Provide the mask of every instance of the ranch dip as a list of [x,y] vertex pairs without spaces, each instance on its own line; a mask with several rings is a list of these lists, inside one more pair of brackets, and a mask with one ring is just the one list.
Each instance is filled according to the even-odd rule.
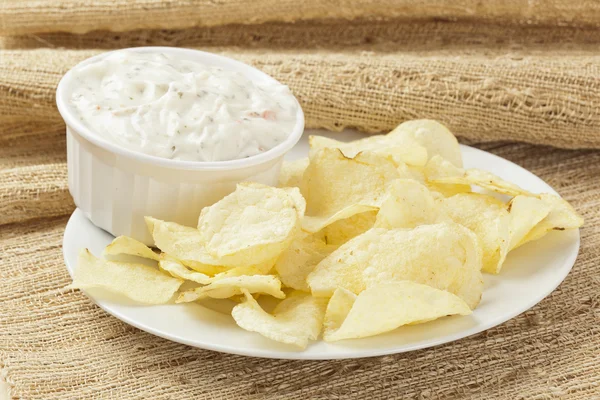
[[72,107],[81,121],[96,134],[114,143],[132,150],[168,159],[192,161],[222,161],[246,158],[266,151],[276,146],[288,136],[295,127],[298,104],[286,85],[272,83],[256,82],[239,73],[164,54],[125,50],[112,53],[103,59],[73,71],[75,82],[70,101]]

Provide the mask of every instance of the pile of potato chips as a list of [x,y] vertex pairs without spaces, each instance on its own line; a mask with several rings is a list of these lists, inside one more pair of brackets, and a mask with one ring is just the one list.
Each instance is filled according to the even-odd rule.
[[[533,194],[484,170],[464,169],[457,139],[442,125],[429,119],[405,122],[387,135],[372,136],[349,143],[311,136],[309,158],[283,164],[279,188],[253,183],[238,184],[236,191],[202,211],[196,228],[147,217],[146,221],[159,253],[129,237],[118,237],[104,250],[106,255],[128,255],[154,260],[158,267],[95,258],[87,249],[81,252],[72,288],[105,287],[143,304],[169,303],[175,294],[177,304],[209,298],[235,300],[232,316],[239,326],[277,341],[303,347],[323,333],[324,340],[331,341],[372,336],[410,324],[422,323],[450,315],[468,315],[479,304],[483,289],[482,272],[498,274],[509,251],[546,234],[550,230],[576,229],[584,222],[568,203],[554,194]],[[272,313],[266,312],[256,300],[261,295],[281,299]],[[180,290],[185,281],[195,284],[191,289]],[[472,192],[472,186],[478,187],[487,194]]]

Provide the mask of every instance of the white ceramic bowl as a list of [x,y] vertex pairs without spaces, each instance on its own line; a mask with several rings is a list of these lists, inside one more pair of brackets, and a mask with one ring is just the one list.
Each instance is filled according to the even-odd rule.
[[[283,157],[299,141],[304,129],[304,115],[299,104],[296,125],[284,141],[272,149],[258,155],[239,160],[212,162],[180,161],[156,157],[122,148],[96,134],[78,119],[70,106],[69,99],[74,83],[72,70],[104,58],[109,52],[86,59],[64,75],[58,86],[56,96],[58,109],[66,124],[67,144],[68,186],[75,203],[94,224],[114,235],[128,235],[149,244],[153,243],[142,218],[147,215],[195,227],[201,208],[213,203],[234,190],[237,183],[244,181],[252,181],[272,185],[276,184]],[[237,71],[256,81],[276,82],[272,77],[246,64],[221,56],[196,50],[165,47],[143,47],[134,50],[146,52],[161,52],[210,65]]]

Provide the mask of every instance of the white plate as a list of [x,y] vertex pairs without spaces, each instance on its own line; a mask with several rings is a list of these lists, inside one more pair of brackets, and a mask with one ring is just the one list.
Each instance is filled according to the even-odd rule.
[[[530,243],[510,253],[499,276],[484,274],[485,286],[482,301],[472,315],[465,317],[449,317],[424,324],[401,328],[383,335],[359,340],[343,341],[331,344],[322,341],[314,342],[304,351],[271,341],[255,333],[245,331],[238,327],[229,315],[192,303],[180,305],[140,306],[104,292],[87,292],[93,301],[108,313],[133,326],[166,339],[209,350],[259,357],[295,359],[336,359],[366,357],[405,352],[429,347],[457,340],[497,326],[534,306],[555,289],[571,270],[577,256],[579,247],[579,230],[560,232],[553,232],[537,242]],[[63,245],[64,256],[69,273],[73,274],[79,249],[88,247],[94,255],[101,255],[104,248],[114,237],[97,227],[86,219],[82,212],[75,210],[67,225]],[[465,167],[476,167],[488,170],[533,192],[554,192],[552,188],[536,176],[513,163],[483,151],[462,145]],[[308,152],[307,133],[287,157],[293,159],[305,156]],[[351,131],[339,135],[320,131],[316,133],[352,140],[363,136],[359,133]]]

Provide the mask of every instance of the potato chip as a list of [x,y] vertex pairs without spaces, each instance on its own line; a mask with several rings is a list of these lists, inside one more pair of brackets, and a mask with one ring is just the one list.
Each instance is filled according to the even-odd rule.
[[423,185],[417,181],[404,179],[399,179],[391,182],[388,186],[385,199],[382,204],[376,219],[375,227],[388,229],[397,228],[413,228],[420,225],[441,222],[448,219],[443,210],[435,201],[429,190]]
[[[156,245],[162,250],[170,256],[174,257],[186,267],[203,274],[220,278],[225,277],[254,274],[265,274],[269,272],[276,261],[272,259],[254,265],[241,265],[237,267],[226,267],[218,265],[212,265],[207,263],[219,264],[221,261],[211,256],[204,247],[198,230],[194,228],[184,226],[174,223],[146,217],[146,219],[153,227],[153,235]],[[225,262],[234,262],[225,258]]]
[[221,261],[224,266],[242,266],[258,264],[276,257],[288,247],[299,227],[302,212],[304,208],[304,201],[297,188],[286,190],[253,183],[243,183],[237,185],[236,191],[211,206],[204,208],[201,213],[198,224],[201,240],[209,254]]
[[259,264],[255,265],[236,267],[227,270],[216,274],[214,277],[215,280],[227,277],[234,277],[244,275],[268,275],[271,271],[277,259],[271,259],[273,260],[268,260]]
[[508,208],[510,217],[509,226],[509,242],[508,249],[509,251],[519,246],[528,233],[545,218],[549,214],[551,207],[539,198],[526,196],[522,195],[518,195],[509,201]]
[[302,226],[304,230],[313,233],[338,220],[351,217],[356,214],[377,209],[382,201],[386,183],[399,177],[395,165],[387,158],[366,152],[360,153],[354,158],[345,157],[338,149],[324,148],[312,153],[309,166],[305,172],[302,185],[304,195],[307,201],[307,215],[303,221]]
[[160,257],[159,264],[159,268],[164,271],[168,273],[173,277],[191,281],[201,284],[205,285],[210,283],[214,279],[203,273],[191,270],[186,267],[178,260],[170,256],[163,252]]
[[[339,329],[350,312],[358,296],[349,290],[342,288],[338,288],[334,292],[327,305],[323,326],[323,340],[330,341],[330,335]],[[380,287],[377,284],[375,288]]]
[[374,226],[378,212],[375,210],[356,214],[348,218],[339,220],[327,226],[316,234],[314,234],[322,238],[324,242],[331,246],[335,246],[336,247],[361,234],[372,228]]
[[256,332],[274,341],[297,346],[303,349],[308,345],[309,340],[316,340],[321,332],[325,311],[327,304],[327,299],[313,297],[309,294],[298,291],[293,292],[276,307],[272,315],[263,310],[249,292],[245,291],[245,301],[233,308],[232,315],[237,324],[242,328],[249,331]]
[[584,222],[583,218],[578,214],[570,204],[559,196],[552,194],[541,194],[540,199],[549,209],[547,216],[543,219],[529,231],[525,237],[518,242],[518,246],[522,245],[530,241],[537,240],[542,237],[551,230],[560,230],[575,229],[581,227]]
[[522,188],[517,185],[507,181],[487,171],[478,169],[466,169],[465,179],[472,184],[476,185],[495,192],[512,196],[521,195],[536,196],[536,195]]
[[464,193],[471,192],[471,186],[467,184],[439,183],[432,180],[448,177],[455,177],[461,175],[464,171],[438,155],[434,155],[429,161],[423,170],[427,186],[430,190],[438,192],[444,196],[449,197],[459,193]]
[[141,264],[127,263],[108,261],[94,257],[87,249],[82,249],[79,255],[77,268],[75,269],[73,282],[69,287],[83,289],[98,287],[110,290],[124,295],[135,301],[146,304],[162,304],[168,302],[184,281],[170,276],[155,268]]
[[148,226],[152,229],[151,233],[156,246],[164,252],[177,259],[186,266],[204,274],[211,275],[222,272],[229,268],[223,268],[220,260],[210,255],[205,247],[200,233],[198,229],[160,220],[154,218],[146,217],[145,219]]
[[197,272],[211,276],[215,276],[229,271],[236,268],[205,264],[191,260],[179,260],[184,266],[193,270]]
[[405,164],[400,164],[396,167],[400,178],[405,179],[410,179],[418,181],[420,183],[425,184],[426,181],[424,172],[424,167],[412,167]]
[[189,302],[206,298],[208,297],[218,299],[223,299],[242,294],[244,290],[250,293],[264,293],[279,298],[285,298],[285,294],[281,290],[281,282],[275,275],[241,275],[243,276],[228,277],[215,280],[208,285],[182,292],[176,301],[178,303]]
[[508,251],[509,239],[509,214],[504,203],[491,196],[475,193],[456,194],[457,195],[441,200],[445,213],[455,222],[468,228],[473,231],[479,240],[482,250],[483,272],[498,273]]
[[438,122],[433,120],[422,119],[407,121],[401,124],[388,134],[391,139],[395,139],[399,137],[412,139],[427,149],[429,159],[436,155],[440,156],[447,160],[457,167],[462,167],[462,156],[458,142],[456,138],[445,126]]
[[275,268],[283,284],[288,287],[309,292],[310,290],[306,282],[306,278],[309,274],[319,262],[333,251],[332,247],[326,245],[323,241],[316,237],[302,232],[291,244],[285,252],[280,256],[275,265]]
[[298,219],[300,220],[304,217],[306,210],[306,202],[298,187],[286,187],[280,189],[287,193],[294,203],[294,207],[296,211]]
[[105,248],[104,253],[106,255],[120,255],[122,254],[136,256],[157,261],[159,260],[159,255],[154,252],[146,245],[132,238],[125,236],[118,236]]
[[387,229],[374,228],[348,242],[321,261],[307,279],[313,295],[321,297],[331,297],[337,288],[342,287],[356,294],[373,285],[401,280],[410,280],[453,293],[460,297],[473,309],[479,302],[484,287],[481,273],[482,261],[481,249],[475,235],[468,229],[453,222],[437,224],[419,226],[413,229]]
[[346,146],[350,143],[351,144],[357,141],[344,142],[333,139],[327,137],[316,135],[309,135],[309,146],[311,151],[320,149],[325,148],[336,148],[342,151],[342,152],[346,157],[351,158],[355,156],[359,152],[363,150],[358,150],[352,154],[354,149],[345,149],[348,151],[343,151],[340,147]]
[[441,174],[427,174],[427,180],[435,184],[476,185],[498,193],[505,194],[510,196],[525,195],[533,197],[536,195],[526,190],[491,173],[491,172],[478,169],[470,169],[464,170],[460,168],[456,168],[452,170],[447,169]]
[[279,187],[300,187],[302,181],[302,177],[305,171],[309,164],[309,161],[307,157],[292,161],[284,161],[281,168],[279,178]]
[[151,235],[153,234],[155,226],[155,221],[161,221],[157,219],[150,216],[144,216],[144,220],[146,224],[148,231]]
[[[307,232],[312,233],[318,232],[339,221],[351,218],[358,214],[372,212],[377,212],[378,207],[363,205],[350,205],[328,217],[322,216],[305,216],[302,222],[302,229]],[[338,228],[334,228],[334,230]]]
[[368,337],[394,330],[404,325],[420,323],[451,315],[468,315],[472,312],[468,305],[460,298],[452,293],[421,284],[409,281],[378,284],[367,289],[357,296],[341,288],[336,290],[328,305],[324,321],[324,341],[331,341]]
[[391,158],[396,164],[407,164],[413,166],[424,166],[428,160],[427,150],[412,138],[400,135],[393,136],[383,135],[373,135],[368,137],[350,142],[342,142],[324,137],[320,136],[309,136],[309,142],[311,150],[316,150],[322,148],[338,148],[347,158],[354,158],[358,153],[367,151],[387,157]]

